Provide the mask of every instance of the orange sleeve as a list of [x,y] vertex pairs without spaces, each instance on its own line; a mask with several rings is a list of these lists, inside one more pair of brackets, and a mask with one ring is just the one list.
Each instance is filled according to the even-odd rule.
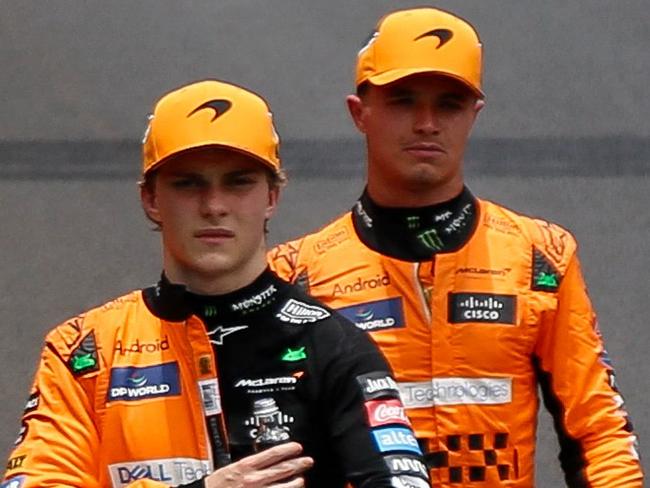
[[94,420],[90,413],[94,409],[89,396],[68,368],[64,360],[51,342],[46,342],[27,405],[22,421],[20,435],[15,448],[10,457],[7,470],[6,479],[23,477],[25,481],[20,486],[24,488],[33,487],[74,486],[99,487],[98,466],[99,440]]
[[552,414],[561,445],[560,459],[568,486],[589,486],[593,488],[642,487],[643,477],[635,446],[636,438],[614,380],[614,372],[603,345],[597,326],[596,317],[588,296],[578,260],[575,253],[570,259],[557,294],[557,305],[553,313],[548,311],[542,322],[535,360],[546,407]]
[[[21,424],[20,435],[7,464],[4,481],[21,481],[20,488],[74,487],[97,488],[102,486],[100,470],[100,442],[96,424],[92,394],[94,378],[77,379],[69,369],[64,359],[51,342],[47,342],[41,356],[40,362]],[[128,486],[135,488],[160,488],[168,486],[152,480],[140,480]]]

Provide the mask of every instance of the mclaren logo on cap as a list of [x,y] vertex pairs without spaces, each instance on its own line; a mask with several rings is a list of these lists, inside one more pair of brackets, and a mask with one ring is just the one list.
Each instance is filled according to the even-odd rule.
[[437,37],[440,41],[436,49],[439,49],[453,37],[453,32],[450,30],[440,28],[442,29],[435,29],[420,35],[413,40],[417,40],[416,41],[421,39],[425,37]]
[[214,100],[210,100],[202,104],[189,113],[187,117],[194,115],[198,111],[209,108],[214,110],[214,115],[210,122],[215,120],[226,112],[230,109],[232,105],[230,101],[222,99],[216,99]]

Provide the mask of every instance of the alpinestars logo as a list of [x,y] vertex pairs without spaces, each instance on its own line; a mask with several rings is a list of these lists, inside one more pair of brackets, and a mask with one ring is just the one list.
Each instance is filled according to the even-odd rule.
[[216,99],[214,100],[210,100],[204,103],[197,107],[191,112],[187,116],[188,118],[193,115],[197,112],[204,109],[208,108],[214,110],[214,114],[210,122],[212,122],[225,113],[230,109],[232,105],[230,101],[222,99]]
[[435,29],[428,32],[422,34],[414,39],[416,41],[426,37],[436,37],[439,39],[439,43],[436,49],[439,49],[450,40],[453,36],[453,32],[450,30],[440,28],[442,29]]
[[238,331],[249,328],[247,325],[228,327],[219,326],[207,333],[210,338],[210,342],[217,345],[223,345],[223,341],[224,337]]
[[293,324],[301,324],[315,322],[327,318],[332,314],[323,308],[298,301],[294,299],[289,299],[284,305],[276,317],[282,321]]

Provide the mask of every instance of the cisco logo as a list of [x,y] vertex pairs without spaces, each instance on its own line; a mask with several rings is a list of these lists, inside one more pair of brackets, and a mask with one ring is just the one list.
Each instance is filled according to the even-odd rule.
[[486,323],[515,324],[516,295],[506,295],[482,293],[450,293],[448,303],[449,323],[456,323],[480,322]]

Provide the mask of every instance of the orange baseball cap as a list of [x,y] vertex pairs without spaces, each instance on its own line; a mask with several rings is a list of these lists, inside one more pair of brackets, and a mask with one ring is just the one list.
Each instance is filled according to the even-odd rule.
[[253,157],[276,173],[280,172],[279,137],[274,126],[271,113],[266,101],[256,94],[235,85],[215,80],[206,80],[184,86],[163,96],[156,104],[143,139],[143,176],[157,168],[172,156],[187,150],[209,146],[229,148]]
[[389,13],[380,20],[364,47],[359,51],[356,69],[356,86],[367,81],[375,85],[385,85],[407,76],[419,73],[437,73],[457,79],[474,91],[481,98],[485,97],[481,87],[482,46],[477,33],[473,26],[464,20],[450,13],[433,8],[418,8]]

